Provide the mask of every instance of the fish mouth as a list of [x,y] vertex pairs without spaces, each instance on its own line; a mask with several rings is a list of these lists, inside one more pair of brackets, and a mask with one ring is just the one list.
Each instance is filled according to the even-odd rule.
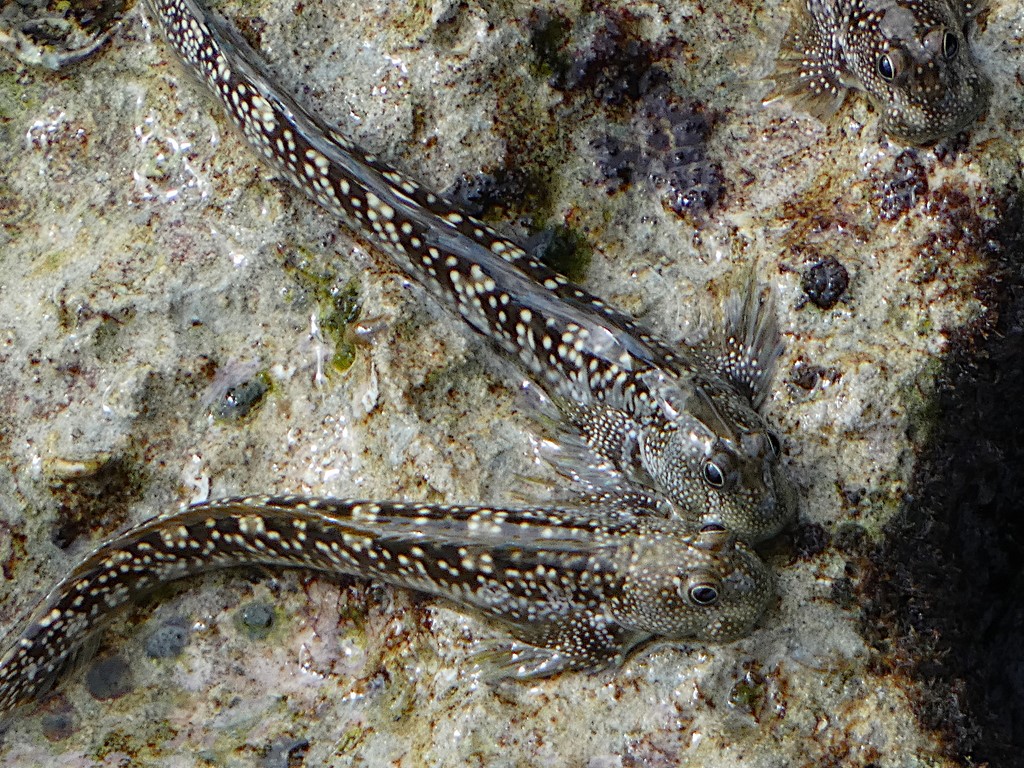
[[991,82],[983,74],[976,72],[961,81],[957,87],[947,89],[944,97],[937,106],[922,101],[913,105],[907,114],[893,113],[880,104],[880,110],[885,116],[882,126],[886,133],[901,141],[920,146],[931,144],[959,133],[987,112],[992,91]]
[[700,516],[700,525],[722,527],[734,533],[737,539],[749,545],[757,545],[782,533],[797,517],[797,492],[786,471],[776,464],[764,467],[765,492],[760,499],[739,510],[733,509],[730,514],[717,510]]

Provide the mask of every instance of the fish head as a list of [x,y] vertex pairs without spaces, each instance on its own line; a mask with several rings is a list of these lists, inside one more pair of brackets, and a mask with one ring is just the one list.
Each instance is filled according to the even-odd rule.
[[771,571],[750,548],[719,526],[711,525],[695,530],[677,521],[649,519],[645,523],[648,529],[631,548],[628,561],[622,571],[625,575],[619,596],[612,603],[612,611],[617,621],[624,626],[657,636],[692,639],[704,642],[727,642],[749,634],[774,597],[774,581]]
[[848,35],[844,51],[853,86],[864,89],[880,113],[883,131],[910,144],[927,144],[957,134],[987,110],[991,91],[990,82],[979,69],[971,51],[967,36],[970,19],[963,11],[961,3],[948,0],[866,0]]
[[655,489],[665,495],[679,511],[679,516],[700,525],[722,526],[743,540],[754,544],[775,536],[793,520],[796,511],[793,487],[781,462],[782,448],[780,440],[745,397],[728,387],[709,382],[706,386],[697,386],[685,399],[685,408],[663,407],[662,418],[641,430],[639,442],[641,459]]

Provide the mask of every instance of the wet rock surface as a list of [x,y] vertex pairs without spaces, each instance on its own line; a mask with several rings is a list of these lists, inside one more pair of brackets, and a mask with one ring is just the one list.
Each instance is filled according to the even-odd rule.
[[[932,149],[906,149],[879,134],[877,115],[859,98],[825,125],[783,103],[762,106],[778,41],[781,4],[529,3],[328,3],[220,5],[300,99],[386,159],[439,190],[467,177],[506,180],[475,198],[493,222],[522,237],[554,229],[582,247],[571,260],[588,287],[673,339],[705,337],[722,297],[751,280],[774,285],[787,348],[767,410],[800,493],[801,523],[763,551],[778,575],[780,599],[751,637],[722,648],[669,643],[639,652],[620,670],[493,687],[476,677],[471,657],[500,633],[433,601],[352,580],[263,571],[211,575],[158,593],[159,611],[186,620],[189,641],[174,658],[149,658],[144,608],[121,616],[104,637],[100,658],[116,650],[130,665],[132,687],[116,700],[94,700],[82,669],[58,686],[63,704],[23,710],[0,744],[0,761],[11,766],[124,761],[140,764],[467,765],[913,766],[1012,765],[1021,751],[1019,457],[1021,302],[1019,199],[1021,125],[1019,2],[992,3],[974,50],[996,87],[990,114],[965,137]],[[99,54],[57,73],[0,60],[0,395],[6,418],[0,433],[0,626],[10,627],[89,549],[119,527],[195,499],[254,492],[494,502],[520,498],[526,477],[554,480],[535,456],[531,415],[515,374],[390,265],[266,170],[134,9]],[[669,125],[633,140],[672,134],[673,105],[698,105],[709,120],[696,142],[717,186],[698,217],[673,211],[655,185],[632,183],[610,192],[600,167],[600,136],[627,136],[644,108]],[[843,266],[847,283],[835,302],[809,304],[802,274],[827,258]],[[254,641],[236,619],[250,605],[273,606],[273,631]]]
[[1024,622],[1024,599],[1021,592],[1021,564],[1024,560],[1024,521],[1020,514],[1024,459],[1024,356],[1024,288],[1022,284],[1024,200],[1016,198],[994,237],[991,280],[979,287],[990,310],[954,335],[933,402],[937,415],[915,475],[905,508],[886,526],[884,543],[872,557],[864,615],[865,634],[878,652],[877,661],[888,673],[909,675],[924,682],[923,694],[915,705],[925,726],[947,733],[952,751],[995,766],[1022,764],[1019,746],[1024,742],[1024,653],[1020,640]]

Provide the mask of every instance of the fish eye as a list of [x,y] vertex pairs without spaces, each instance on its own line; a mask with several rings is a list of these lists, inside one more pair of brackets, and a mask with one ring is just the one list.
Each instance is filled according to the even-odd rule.
[[956,36],[951,32],[947,31],[943,37],[943,54],[947,60],[955,57],[959,49],[959,42]]
[[892,81],[895,76],[895,68],[892,60],[888,54],[884,54],[877,60],[877,70],[879,75],[886,81]]
[[702,472],[703,478],[707,484],[714,488],[722,488],[725,483],[725,475],[721,467],[713,461],[708,460],[703,463]]
[[719,590],[716,584],[706,582],[702,582],[689,587],[688,592],[689,599],[694,603],[700,606],[710,606],[717,602],[719,597]]
[[781,454],[781,444],[777,435],[770,430],[766,432],[767,441],[774,457],[778,458]]

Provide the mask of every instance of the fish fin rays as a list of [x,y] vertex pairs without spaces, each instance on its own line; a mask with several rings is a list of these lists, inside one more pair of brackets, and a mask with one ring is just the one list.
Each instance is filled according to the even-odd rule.
[[750,398],[755,409],[760,408],[767,396],[776,371],[778,361],[784,350],[778,325],[773,291],[762,292],[751,285],[745,294],[735,292],[729,295],[723,304],[721,323],[717,324],[721,330],[696,347],[703,362],[712,370]]
[[833,44],[822,34],[820,25],[816,25],[803,4],[794,2],[791,21],[781,43],[775,70],[771,76],[776,84],[763,100],[766,105],[784,99],[788,100],[796,107],[824,122],[837,112],[846,98],[848,87],[828,57]]

